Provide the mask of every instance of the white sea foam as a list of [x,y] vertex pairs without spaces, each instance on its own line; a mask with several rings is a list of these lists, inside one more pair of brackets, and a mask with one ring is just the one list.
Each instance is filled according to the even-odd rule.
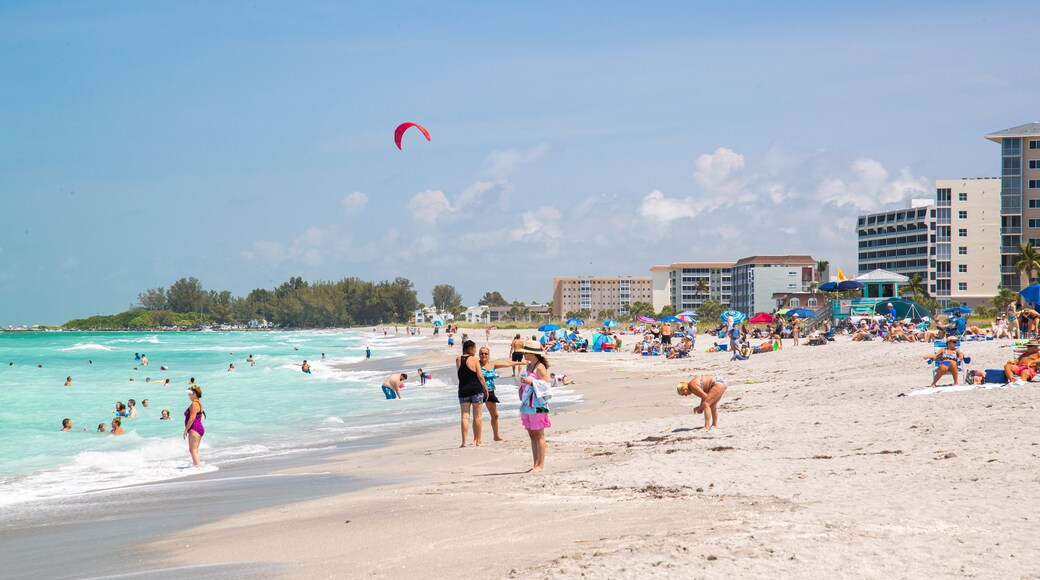
[[111,351],[114,349],[107,346],[94,343],[78,343],[75,345],[59,349],[60,350],[65,352],[80,351]]

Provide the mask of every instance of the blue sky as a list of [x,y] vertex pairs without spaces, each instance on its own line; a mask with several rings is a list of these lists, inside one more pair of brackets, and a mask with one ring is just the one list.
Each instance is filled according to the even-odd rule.
[[[683,3],[577,2],[484,3],[432,1],[268,3],[4,2],[0,13],[0,324],[59,323],[76,316],[124,310],[142,290],[194,274],[206,287],[243,293],[300,275],[307,279],[410,277],[426,303],[434,283],[454,283],[468,304],[490,289],[525,301],[549,299],[553,275],[646,275],[651,264],[774,253],[805,253],[855,271],[854,215],[904,205],[910,197],[932,195],[934,179],[998,174],[998,149],[983,134],[1040,119],[1040,76],[1029,73],[1038,51],[1028,45],[1040,9],[1035,2],[799,3]],[[432,143],[408,132],[402,152],[392,144],[393,129],[402,121],[419,121],[432,132]]]

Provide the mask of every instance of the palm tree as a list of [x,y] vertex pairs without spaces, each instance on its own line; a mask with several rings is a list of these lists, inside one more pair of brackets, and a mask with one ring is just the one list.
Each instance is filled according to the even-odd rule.
[[709,285],[707,281],[703,278],[699,278],[696,283],[694,288],[698,295],[702,296],[708,293],[709,289]]
[[928,294],[924,287],[924,282],[920,274],[914,274],[909,280],[908,284],[900,289],[900,295],[911,294],[914,301],[918,300],[923,296],[927,297]]
[[829,261],[825,260],[821,260],[816,263],[817,277],[820,284],[824,283],[829,280],[824,280],[825,274],[829,274]]
[[1040,271],[1040,255],[1030,242],[1023,246],[1020,246],[1020,250],[1014,265],[1016,272],[1020,275],[1020,279],[1024,274],[1028,276],[1028,280],[1031,284],[1022,284],[1023,287],[1032,284]]

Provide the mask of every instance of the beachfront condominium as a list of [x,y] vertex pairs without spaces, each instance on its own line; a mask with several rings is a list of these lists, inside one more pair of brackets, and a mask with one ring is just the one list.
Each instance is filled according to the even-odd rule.
[[1021,289],[1020,276],[1014,270],[1020,246],[1032,241],[1035,246],[1040,239],[1040,122],[1034,122],[988,134],[984,137],[1001,145],[1000,226],[1000,269],[1002,286],[1016,291]]
[[936,208],[931,199],[912,200],[909,208],[858,216],[857,224],[858,248],[858,273],[863,274],[878,269],[882,269],[910,277],[918,275],[923,282],[929,279],[929,264],[935,239]]
[[952,300],[971,307],[986,303],[996,295],[1001,280],[1000,265],[1000,178],[963,178],[936,181],[936,209],[934,254],[931,258],[928,285],[929,293],[945,306]]
[[996,178],[964,178],[936,181],[935,200],[913,200],[909,208],[859,216],[857,222],[858,246],[858,270],[861,275],[877,269],[882,269],[912,278],[919,275],[922,287],[944,306],[952,300],[971,306],[986,302],[996,294],[1000,280],[999,255],[1000,236],[999,201],[1000,180]]
[[725,305],[729,305],[731,298],[732,272],[733,262],[680,262],[665,266],[654,266],[650,268],[651,272],[653,291],[652,303],[655,311],[659,312],[669,305],[677,312],[696,310],[706,299],[713,299]]
[[753,256],[737,260],[732,269],[732,308],[750,315],[759,312],[770,312],[774,310],[776,303],[773,297],[774,293],[811,291],[814,286],[818,284],[817,261],[809,255],[787,255],[785,256]]
[[570,313],[588,311],[593,318],[599,317],[600,313],[611,310],[616,317],[628,313],[630,305],[634,302],[651,302],[651,278],[645,277],[617,276],[619,277],[589,277],[553,278],[553,316],[560,319]]

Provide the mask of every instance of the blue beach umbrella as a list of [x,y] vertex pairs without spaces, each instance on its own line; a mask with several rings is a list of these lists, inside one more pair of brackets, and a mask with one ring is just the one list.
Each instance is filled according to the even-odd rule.
[[443,321],[438,319],[439,320],[434,320],[433,323],[434,326],[443,326],[444,324],[444,322]]
[[537,328],[537,330],[543,332],[549,332],[553,331],[560,330],[560,326],[551,323],[549,324],[545,324]]
[[603,321],[603,326],[608,328],[611,327],[619,327],[620,325],[619,323],[613,320],[608,319]]
[[727,310],[721,314],[719,318],[721,322],[727,322],[730,315],[732,315],[734,319],[734,323],[737,324],[741,323],[747,318],[745,314],[741,312],[734,310]]
[[975,311],[969,307],[963,306],[957,306],[955,307],[946,308],[943,312],[946,313],[951,313],[961,315],[972,313]]
[[695,312],[691,311],[685,311],[680,313],[676,314],[677,317],[681,317],[686,316],[695,317],[697,316]]
[[570,318],[572,319],[569,319],[564,323],[568,326],[584,326],[585,324],[583,320],[575,318]]
[[853,280],[843,280],[845,281],[838,282],[836,287],[838,291],[861,290],[864,288],[863,284],[857,281]]
[[658,321],[663,322],[681,322],[683,321],[679,318],[675,316],[667,316],[662,318]]
[[819,286],[816,290],[823,292],[838,292],[838,282],[828,282]]
[[788,316],[798,315],[801,318],[806,318],[816,316],[816,313],[810,310],[801,308],[794,308],[789,310],[783,315]]
[[1035,303],[1040,302],[1040,284],[1034,284],[1023,289],[1019,293],[1026,302]]

